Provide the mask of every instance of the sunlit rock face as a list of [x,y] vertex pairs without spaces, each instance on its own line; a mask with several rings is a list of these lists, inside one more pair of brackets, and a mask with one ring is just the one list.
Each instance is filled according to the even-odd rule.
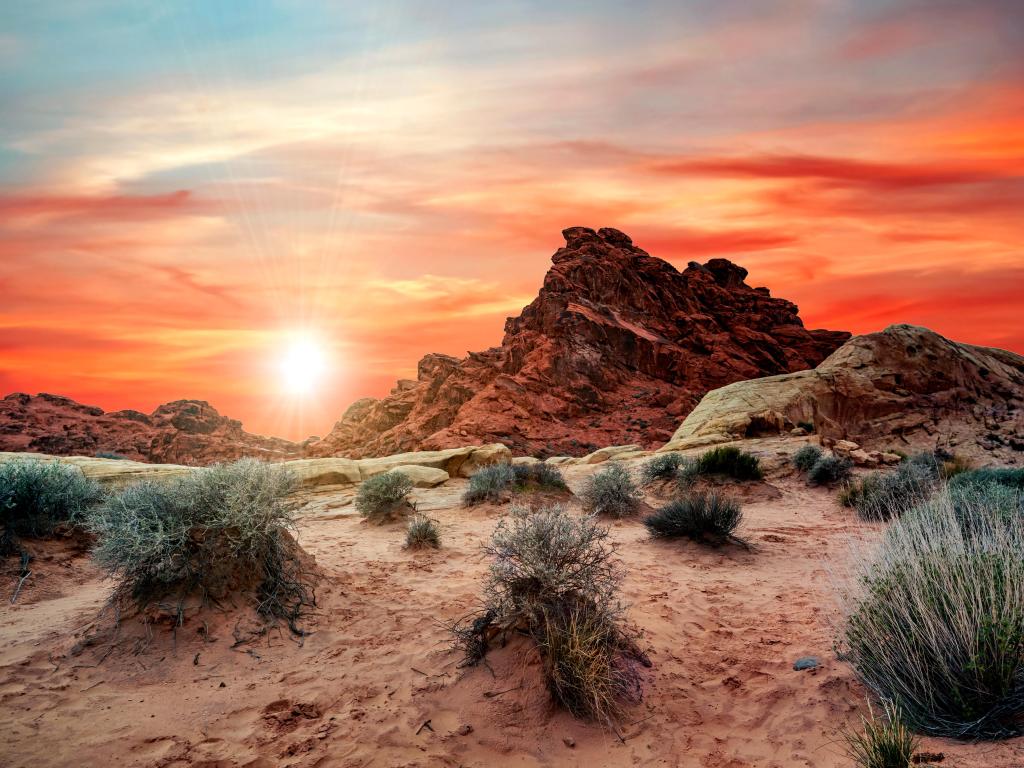
[[683,422],[664,449],[673,450],[737,438],[784,433],[801,424],[810,424],[822,440],[846,440],[877,449],[945,449],[968,457],[985,456],[1014,462],[1024,449],[1024,357],[1008,351],[954,342],[928,329],[899,323],[879,332],[852,338],[813,370],[735,383],[708,393]]
[[505,443],[518,455],[582,455],[602,445],[633,443],[646,447],[662,445],[705,392],[731,382],[814,367],[851,336],[845,332],[804,329],[796,305],[745,284],[746,270],[722,258],[690,265],[682,271],[635,246],[627,235],[617,230],[574,227],[563,231],[566,244],[556,252],[538,296],[518,317],[508,319],[501,345],[460,359],[432,353],[420,361],[417,381],[402,380],[384,399],[362,399],[353,404],[327,436],[307,449],[311,455],[373,456],[471,443]]
[[272,460],[299,456],[303,452],[301,446],[286,440],[255,435],[245,432],[240,422],[223,416],[206,401],[180,400],[162,405],[149,415],[133,410],[105,412],[98,407],[83,405],[65,397],[43,393],[35,396],[16,392],[0,400],[0,450],[37,452],[58,455],[82,455],[111,454],[140,461],[175,464],[202,465],[249,456]]

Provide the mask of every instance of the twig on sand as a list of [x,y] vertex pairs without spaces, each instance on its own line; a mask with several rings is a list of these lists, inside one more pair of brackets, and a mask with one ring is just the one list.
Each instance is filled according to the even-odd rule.
[[433,732],[435,732],[431,725],[431,719],[426,719],[420,726],[415,733],[415,735],[419,735],[421,731],[425,728]]
[[31,559],[31,555],[23,551],[21,553],[21,565],[20,578],[16,588],[10,600],[11,605],[15,603],[22,587],[24,583],[31,574],[31,570],[27,567]]
[[499,691],[487,691],[483,693],[483,696],[487,698],[493,698],[501,695],[505,693],[521,689],[524,686],[520,685],[515,687]]

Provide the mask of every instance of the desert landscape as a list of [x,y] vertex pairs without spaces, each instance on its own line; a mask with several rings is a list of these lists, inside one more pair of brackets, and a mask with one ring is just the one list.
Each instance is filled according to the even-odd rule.
[[596,3],[267,0],[37,0],[0,7],[0,682],[0,768],[1024,768],[1024,67],[1024,3],[1011,0],[606,0]]
[[[914,505],[978,468],[1000,466],[1019,479],[1024,357],[953,342],[923,328],[895,326],[864,336],[803,330],[792,307],[742,283],[743,271],[725,261],[691,265],[684,274],[634,248],[620,232],[568,229],[539,298],[510,322],[503,347],[450,366],[445,375],[421,361],[419,382],[400,384],[390,400],[354,406],[326,439],[300,444],[253,438],[206,406],[164,405],[153,416],[107,414],[60,397],[9,395],[4,430],[8,448],[54,446],[71,455],[0,453],[0,468],[57,465],[96,485],[102,512],[53,536],[16,538],[4,563],[5,586],[13,593],[2,619],[4,755],[8,765],[450,766],[522,765],[851,766],[850,740],[875,697],[843,649],[841,594],[856,568],[857,550],[870,551],[905,509],[870,510],[842,489],[870,494],[866,477],[900,477],[924,455],[939,468]],[[635,691],[620,708],[575,711],[551,688],[550,651],[517,619],[475,658],[467,652],[467,617],[480,616],[498,528],[545,515],[596,527],[618,572],[616,620],[627,621]],[[160,534],[138,521],[175,502],[176,487],[211,470],[152,462],[169,445],[189,464],[256,456],[255,466],[284,472],[293,480],[281,493],[300,553],[302,591],[293,613],[265,609],[263,593],[237,573],[166,582],[139,603],[123,590],[151,571]],[[587,434],[637,434],[626,414],[686,411],[686,398],[704,395],[673,432],[656,426],[669,417],[649,417],[653,432],[635,442],[548,456],[553,425],[591,417],[578,400],[592,398],[596,415]],[[915,763],[1011,768],[1024,760],[1024,740],[928,737],[914,745]],[[784,314],[774,327],[781,351],[759,359],[745,347],[749,315],[734,314],[736,295]],[[724,504],[735,513],[722,529],[710,525],[674,538],[673,504]],[[648,287],[688,280],[672,290],[679,341],[651,331],[655,319],[641,310]],[[705,369],[687,346],[698,343],[692,317],[717,328],[718,362]],[[122,565],[104,547],[119,536],[154,542],[136,564]],[[600,350],[599,395],[586,394],[587,368],[568,362]],[[181,557],[220,523],[188,523]],[[546,314],[525,355],[515,352],[523,323]],[[702,370],[680,389],[662,370]],[[511,435],[535,456],[483,438]],[[354,449],[359,434],[397,436]],[[205,499],[203,485],[181,486],[190,499]],[[239,475],[250,487],[266,481],[247,469]],[[579,379],[569,384],[559,373],[571,365]],[[6,475],[6,492],[16,493],[17,473]],[[517,372],[502,372],[503,360],[516,360]],[[623,257],[644,267],[621,272]],[[389,446],[417,449],[383,456]]]

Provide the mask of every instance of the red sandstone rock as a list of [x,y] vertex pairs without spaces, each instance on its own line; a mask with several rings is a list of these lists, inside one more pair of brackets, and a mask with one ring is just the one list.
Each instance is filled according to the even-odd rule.
[[99,453],[112,453],[131,459],[161,463],[200,465],[247,456],[255,456],[268,459],[292,458],[302,454],[301,446],[285,440],[252,435],[243,430],[240,422],[221,415],[205,401],[181,400],[161,405],[150,415],[128,410],[105,413],[102,409],[80,404],[68,398],[44,393],[34,396],[15,392],[0,401],[0,450],[37,452],[59,455],[95,455]]
[[416,382],[402,381],[383,399],[364,398],[354,403],[324,439],[307,447],[310,455],[376,456],[410,450],[441,448],[471,442],[504,442],[517,454],[583,454],[601,445],[636,443],[647,447],[660,446],[707,391],[731,382],[814,367],[851,336],[845,332],[804,329],[794,303],[771,297],[768,290],[745,285],[746,270],[722,258],[701,265],[693,262],[682,271],[634,246],[628,236],[616,229],[566,228],[566,247],[558,249],[537,298],[518,317],[507,320],[502,345],[460,359],[433,353],[420,360]]

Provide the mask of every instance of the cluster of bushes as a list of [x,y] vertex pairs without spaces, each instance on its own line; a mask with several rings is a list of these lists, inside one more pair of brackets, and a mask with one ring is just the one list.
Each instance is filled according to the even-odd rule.
[[140,611],[165,611],[168,606],[179,624],[183,620],[187,599],[216,602],[235,592],[254,592],[258,612],[268,617],[284,619],[295,634],[302,634],[295,623],[304,607],[314,604],[308,569],[303,565],[303,554],[291,535],[294,507],[287,499],[294,487],[294,478],[282,468],[249,458],[226,465],[216,465],[162,481],[141,481],[112,494],[88,516],[86,524],[97,540],[94,554],[97,562],[118,582],[115,599],[128,601]]
[[522,632],[535,643],[541,655],[546,682],[553,699],[578,717],[592,719],[613,727],[624,703],[638,701],[642,690],[636,664],[650,664],[636,643],[634,632],[625,626],[617,594],[623,574],[607,532],[592,516],[575,517],[558,504],[533,511],[514,507],[511,516],[499,523],[486,550],[492,559],[484,592],[484,609],[452,625],[457,644],[465,656],[465,663],[474,664],[482,660],[494,642],[502,642],[513,632]]
[[840,494],[840,501],[846,506],[853,507],[862,519],[871,521],[888,520],[925,501],[934,491],[941,476],[943,461],[932,453],[919,453],[904,460],[893,472],[873,472],[848,484]]
[[71,529],[81,525],[87,512],[103,499],[101,489],[94,481],[87,479],[77,467],[55,461],[45,462],[33,459],[20,459],[0,464],[0,555],[19,551],[21,538],[36,538],[50,536],[62,529]]
[[740,480],[759,480],[763,476],[758,458],[753,454],[741,450],[734,446],[722,446],[710,450],[700,455],[696,460],[693,473],[699,476],[717,475]]
[[105,495],[96,483],[85,478],[77,467],[54,461],[23,460],[0,465],[0,509],[3,513],[4,543],[8,549],[15,547],[18,537],[46,537],[67,526],[95,536],[94,559],[117,582],[113,602],[147,612],[165,613],[168,608],[179,624],[184,618],[185,600],[218,601],[237,591],[252,591],[260,614],[286,620],[292,631],[300,632],[295,623],[303,607],[314,603],[304,556],[291,535],[293,508],[287,499],[294,486],[293,478],[282,468],[245,458],[230,465],[218,465],[161,481],[141,481]]
[[1024,734],[1024,514],[1006,514],[1007,492],[1020,493],[995,483],[972,484],[963,480],[959,488],[942,489],[926,503],[890,512],[895,519],[876,550],[860,561],[844,595],[843,652],[865,685],[882,700],[897,705],[910,727],[922,733],[961,738],[1003,737]]
[[482,467],[470,477],[469,486],[463,496],[463,501],[469,505],[488,501],[500,503],[509,491],[566,491],[567,486],[560,471],[556,466],[541,462],[521,465],[517,464],[501,463]]
[[792,463],[800,471],[806,473],[808,483],[812,485],[830,485],[848,479],[852,471],[853,463],[849,458],[837,456],[833,454],[824,452],[820,447],[813,445],[805,445],[793,454]]
[[744,481],[761,479],[763,475],[758,457],[733,446],[722,446],[707,451],[695,458],[686,458],[677,453],[671,452],[656,455],[647,461],[641,469],[641,480],[646,485],[661,481],[674,480],[679,491],[684,493],[690,490],[698,479],[703,476],[714,476],[725,477]]
[[607,515],[618,518],[634,515],[638,510],[643,500],[643,494],[633,481],[625,467],[618,463],[611,463],[605,468],[588,478],[579,495],[580,503],[586,512],[596,515]]

